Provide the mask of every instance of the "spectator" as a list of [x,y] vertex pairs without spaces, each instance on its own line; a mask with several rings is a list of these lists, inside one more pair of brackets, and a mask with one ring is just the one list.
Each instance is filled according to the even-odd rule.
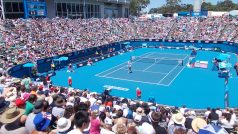
[[70,120],[63,117],[61,118],[57,121],[57,126],[56,133],[59,134],[67,134],[69,131],[71,127],[71,121]]
[[219,119],[219,115],[217,114],[215,109],[212,109],[210,114],[208,116],[208,121],[212,123],[217,124]]
[[72,130],[67,134],[83,134],[83,130],[87,128],[88,128],[90,121],[90,119],[88,113],[83,111],[80,111],[75,114],[74,123],[76,127],[76,128]]
[[195,134],[199,132],[199,129],[204,128],[206,125],[207,127],[207,124],[205,120],[201,118],[197,118],[193,119],[191,126],[192,125],[193,132],[188,133],[191,134],[193,134],[195,131]]
[[185,127],[184,126],[185,120],[186,120],[184,116],[180,113],[176,113],[178,114],[173,114],[171,118],[171,125],[168,126],[168,133],[170,134],[174,134],[177,129],[184,129],[186,131]]
[[37,96],[33,94],[31,94],[26,102],[25,111],[24,115],[28,116],[32,111],[34,107],[34,104],[37,99]]
[[1,123],[5,123],[4,124],[1,128],[1,133],[6,134],[17,134],[15,133],[23,134],[27,134],[26,128],[25,127],[21,121],[20,122],[20,117],[24,114],[25,110],[14,107],[12,108],[11,108],[6,111],[2,114],[0,119]]
[[28,115],[25,122],[25,126],[28,134],[31,134],[35,128],[33,121],[36,115],[42,111],[44,106],[43,101],[36,101],[34,105],[34,107],[33,112]]
[[167,134],[167,132],[165,128],[160,126],[159,124],[158,124],[161,117],[161,115],[157,112],[152,112],[149,114],[149,118],[151,122],[154,129],[155,129],[155,133],[158,134]]

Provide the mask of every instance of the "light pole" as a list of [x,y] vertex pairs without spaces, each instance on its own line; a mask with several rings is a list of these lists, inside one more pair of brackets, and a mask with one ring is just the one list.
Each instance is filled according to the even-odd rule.
[[0,5],[1,3],[0,8],[1,15],[0,18],[1,16],[0,20],[1,19],[5,20],[5,12],[4,7],[3,0],[1,0],[1,1]]
[[86,18],[86,4],[85,0],[83,0],[83,10],[84,14],[83,12],[84,18],[85,20]]

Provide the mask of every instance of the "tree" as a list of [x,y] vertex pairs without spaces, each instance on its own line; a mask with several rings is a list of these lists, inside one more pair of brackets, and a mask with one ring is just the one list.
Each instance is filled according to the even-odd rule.
[[181,2],[181,0],[166,0],[166,6],[170,7],[174,7],[179,5]]
[[150,0],[138,0],[139,5],[141,8],[145,8],[150,4]]
[[236,6],[231,0],[223,0],[225,1],[218,2],[216,6],[216,9],[214,10],[221,11],[229,11],[233,10]]
[[138,16],[142,10],[143,9],[147,7],[150,3],[150,0],[131,0],[130,7],[131,15]]
[[207,10],[211,11],[212,10],[216,7],[214,6],[209,2],[208,3],[204,2],[203,1],[201,8]]
[[137,0],[131,0],[130,5],[130,14],[136,16],[138,11],[138,5]]
[[149,12],[149,14],[158,13],[158,8],[151,8]]

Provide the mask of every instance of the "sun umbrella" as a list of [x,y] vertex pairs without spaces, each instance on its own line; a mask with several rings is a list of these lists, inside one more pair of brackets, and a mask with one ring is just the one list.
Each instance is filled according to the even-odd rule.
[[217,125],[208,125],[203,128],[199,130],[198,134],[228,134],[228,132],[223,128]]
[[129,42],[125,42],[122,44],[128,45],[131,43]]
[[61,57],[57,60],[61,61],[65,61],[68,60],[68,57]]
[[35,64],[30,62],[25,64],[24,63],[23,67],[28,68],[35,67]]
[[68,60],[68,57],[61,57],[57,59],[52,59],[55,61],[64,61]]
[[197,48],[195,46],[191,45],[188,47],[191,49],[195,49],[196,51]]
[[127,49],[132,47],[130,45],[126,45],[125,48]]
[[217,59],[222,61],[227,60],[231,57],[229,54],[222,54],[224,53],[220,54],[217,58]]
[[238,16],[238,10],[233,10],[228,13],[232,16]]
[[232,67],[231,63],[220,62],[219,64],[219,68],[223,69],[224,68],[232,68]]

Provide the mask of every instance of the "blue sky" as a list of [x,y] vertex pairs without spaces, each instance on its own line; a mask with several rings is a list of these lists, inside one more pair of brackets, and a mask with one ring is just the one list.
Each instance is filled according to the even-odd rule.
[[[147,9],[148,10],[150,10],[152,8],[159,7],[163,5],[164,3],[165,5],[165,0],[150,0],[150,4]],[[193,4],[193,1],[195,0],[182,0],[182,3],[185,4]],[[210,3],[215,4],[219,1],[223,1],[221,0],[206,0],[206,2],[212,2]],[[237,0],[231,0],[236,3],[237,3]]]

